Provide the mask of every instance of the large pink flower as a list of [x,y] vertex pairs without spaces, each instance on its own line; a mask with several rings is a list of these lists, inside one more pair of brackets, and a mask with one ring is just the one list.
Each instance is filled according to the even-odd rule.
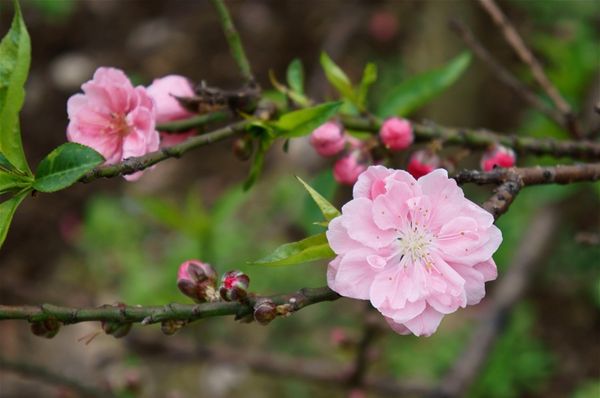
[[[126,75],[120,69],[101,67],[96,70],[92,79],[82,85],[83,94],[76,94],[70,97],[67,104],[67,109],[70,120],[67,129],[67,137],[69,141],[76,142],[91,147],[103,155],[106,160],[106,164],[113,164],[130,157],[141,156],[149,152],[156,151],[159,146],[159,136],[155,128],[155,105],[143,86],[133,87]],[[124,177],[129,180],[136,180],[142,173],[138,172]]]
[[[194,91],[189,80],[182,76],[178,75],[169,75],[155,80],[147,89],[148,93],[154,100],[156,105],[156,122],[161,123],[183,119],[193,116],[193,114],[181,106],[175,97],[190,97],[194,95]],[[161,132],[161,147],[171,146],[179,143],[194,135],[196,130],[191,130],[175,134]]]
[[466,198],[454,179],[449,179],[445,170],[438,169],[416,180],[407,172],[373,165],[361,174],[354,187],[353,199],[342,207],[342,215],[331,221],[327,232],[328,242],[337,256],[329,265],[327,277],[329,287],[346,297],[369,300],[385,317],[397,333],[429,336],[436,330],[443,316],[467,305],[477,304],[485,295],[484,282],[496,279],[497,271],[492,256],[502,241],[501,234],[490,214]]

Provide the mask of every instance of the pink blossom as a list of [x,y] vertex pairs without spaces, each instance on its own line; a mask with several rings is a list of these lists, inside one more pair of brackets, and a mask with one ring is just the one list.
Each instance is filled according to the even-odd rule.
[[424,150],[420,150],[413,153],[410,158],[407,167],[407,171],[415,178],[419,178],[431,172],[440,166],[440,160],[438,156],[428,151]]
[[344,149],[346,138],[340,125],[334,122],[327,122],[313,131],[310,137],[310,142],[319,155],[326,157],[333,156],[339,153]]
[[334,165],[333,172],[334,177],[337,182],[344,185],[353,185],[357,181],[358,177],[361,173],[365,171],[367,166],[363,163],[358,160],[359,156],[357,153],[353,152],[337,160]]
[[408,120],[396,117],[392,117],[385,120],[380,129],[379,135],[384,145],[389,149],[393,151],[399,151],[407,148],[414,142],[414,136],[412,126]]
[[[194,95],[194,91],[190,82],[187,78],[179,75],[169,75],[158,79],[155,79],[147,89],[149,95],[154,99],[156,106],[156,122],[161,123],[190,118],[193,114],[181,106],[175,97],[189,97]],[[161,147],[171,146],[179,143],[194,135],[194,129],[189,131],[173,134],[162,132],[160,133],[161,139]]]
[[[159,146],[159,135],[155,128],[155,108],[154,103],[144,87],[140,86],[134,88],[125,74],[120,69],[101,67],[96,70],[92,79],[82,85],[83,94],[76,94],[70,97],[67,104],[69,119],[67,130],[67,137],[69,141],[76,142],[91,147],[103,155],[106,160],[105,164],[113,164],[130,157],[141,156],[149,152],[156,151]],[[142,172],[138,172],[134,174],[123,176],[128,180],[135,180],[139,178]]]
[[497,145],[492,148],[486,151],[483,155],[481,162],[481,167],[483,171],[491,171],[493,168],[498,167],[506,168],[515,166],[516,160],[516,156],[513,150],[509,148],[499,145]]
[[370,301],[373,306],[380,311],[394,330],[399,333],[428,336],[435,332],[443,316],[468,305],[477,304],[485,295],[484,282],[496,279],[497,271],[492,256],[502,241],[501,231],[493,224],[493,216],[463,196],[463,192],[443,169],[438,169],[416,180],[407,172],[378,166],[372,166],[360,175],[354,187],[353,199],[342,207],[342,215],[330,221],[327,236],[330,246],[337,256],[329,265],[327,274],[328,286],[343,296]]

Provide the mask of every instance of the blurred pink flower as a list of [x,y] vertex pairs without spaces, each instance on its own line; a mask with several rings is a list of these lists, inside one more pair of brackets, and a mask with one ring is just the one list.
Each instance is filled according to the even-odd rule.
[[414,136],[412,126],[408,120],[396,117],[392,117],[385,120],[380,128],[379,135],[384,145],[389,149],[393,151],[399,151],[407,148],[414,142]]
[[334,165],[333,172],[334,177],[337,182],[344,185],[353,185],[357,180],[359,175],[366,170],[367,166],[358,160],[359,156],[355,151],[337,160]]
[[410,158],[407,167],[407,171],[415,178],[419,178],[431,172],[436,169],[440,166],[440,160],[438,156],[426,150],[420,150],[413,153]]
[[340,125],[335,122],[327,122],[315,129],[310,136],[310,143],[319,155],[326,157],[333,156],[341,152],[344,148],[346,142],[346,138]]
[[445,170],[438,169],[417,180],[405,171],[389,169],[382,166],[371,166],[359,178],[354,187],[353,199],[342,208],[342,215],[331,221],[327,232],[329,244],[337,256],[329,265],[327,274],[328,286],[343,296],[367,300],[384,315],[391,326],[398,333],[428,336],[435,332],[443,316],[467,305],[477,304],[485,295],[484,282],[496,279],[497,271],[492,256],[502,241],[501,231],[493,224],[493,216],[466,198],[454,179],[449,179]]
[[[159,136],[155,128],[155,109],[153,101],[142,86],[133,87],[126,75],[120,69],[101,67],[96,70],[92,79],[82,85],[83,94],[76,94],[70,97],[67,104],[69,119],[67,130],[67,137],[69,141],[76,142],[91,147],[103,155],[106,160],[105,164],[113,164],[130,157],[141,156],[149,152],[156,151],[159,146]],[[142,172],[138,172],[134,174],[123,176],[128,180],[135,180],[139,178]]]
[[496,167],[506,168],[513,167],[516,162],[516,157],[515,152],[511,149],[500,145],[496,145],[490,149],[485,152],[482,157],[480,166],[483,171],[490,171]]
[[[181,97],[189,97],[194,95],[193,87],[188,79],[179,75],[169,75],[154,80],[147,90],[148,94],[154,99],[156,107],[156,122],[161,123],[189,118],[194,114],[183,108],[174,96]],[[171,134],[163,132],[160,133],[161,139],[160,146],[163,147],[171,146],[179,143],[194,135],[196,131],[192,130],[175,134]]]

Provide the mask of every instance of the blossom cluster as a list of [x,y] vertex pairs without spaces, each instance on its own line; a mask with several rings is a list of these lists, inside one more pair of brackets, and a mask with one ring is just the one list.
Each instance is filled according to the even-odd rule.
[[[165,146],[173,145],[189,137],[193,131],[176,134],[158,133],[155,124],[189,117],[191,114],[180,105],[175,96],[190,96],[194,93],[190,82],[182,76],[170,75],[156,80],[148,87],[138,86],[134,87],[123,71],[109,67],[101,67],[96,70],[92,79],[82,85],[83,94],[79,93],[70,97],[67,104],[69,123],[67,129],[67,140],[91,147],[103,155],[106,164],[114,164],[130,157],[141,156]],[[143,172],[138,172],[124,177],[128,180],[137,180]]]
[[360,175],[353,189],[353,199],[342,207],[342,214],[330,222],[327,233],[329,244],[337,256],[328,266],[327,278],[329,287],[343,296],[370,301],[397,333],[428,336],[435,332],[444,316],[468,305],[477,304],[485,295],[484,283],[497,277],[497,269],[492,257],[502,240],[501,232],[493,223],[494,219],[489,213],[466,198],[454,180],[449,178],[445,170],[437,169],[417,180],[407,172],[378,166],[372,166]]

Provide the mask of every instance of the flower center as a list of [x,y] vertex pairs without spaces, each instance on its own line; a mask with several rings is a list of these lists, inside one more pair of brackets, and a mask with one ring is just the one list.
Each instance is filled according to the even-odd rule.
[[430,256],[430,246],[433,240],[433,235],[427,230],[418,226],[411,225],[411,227],[400,231],[397,239],[398,243],[399,251],[402,256],[408,256],[411,260],[413,262],[421,261],[427,264],[430,263],[429,254]]
[[127,136],[130,132],[130,126],[128,125],[125,114],[111,113],[111,130],[113,131],[121,137]]

